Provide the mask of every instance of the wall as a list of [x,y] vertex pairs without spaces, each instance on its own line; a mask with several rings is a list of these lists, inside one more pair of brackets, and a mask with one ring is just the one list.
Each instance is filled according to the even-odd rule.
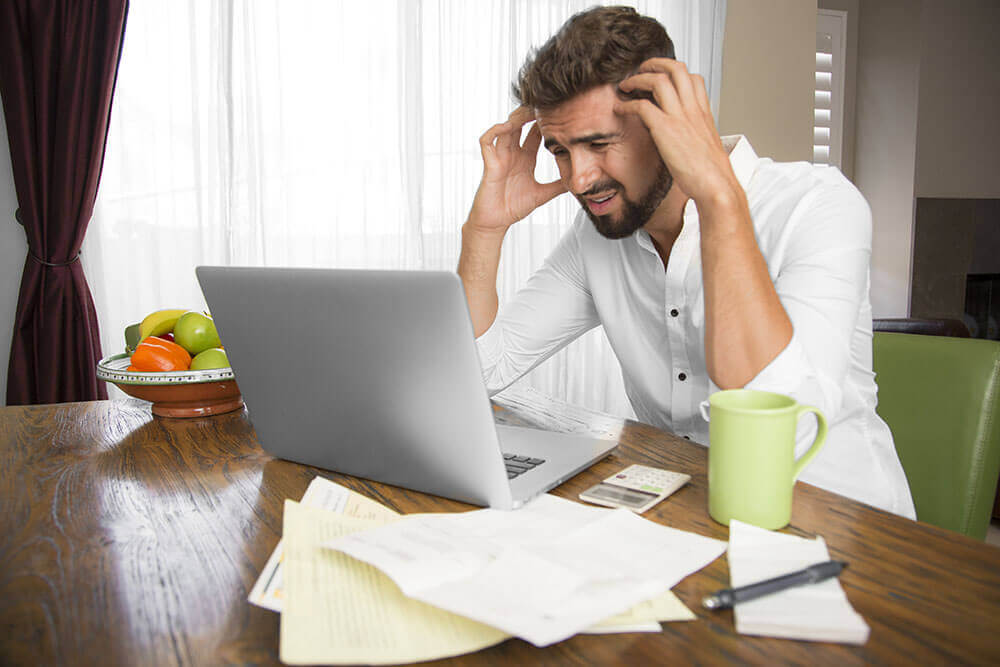
[[916,161],[917,118],[919,94],[922,3],[916,0],[867,0],[860,4],[856,100],[854,182],[869,201],[873,216],[873,247],[871,265],[871,302],[874,317],[906,317],[909,313],[910,280],[912,258]]
[[1000,43],[995,36],[1000,23],[1000,3],[995,0],[955,0],[951,2],[924,1],[924,32],[920,43],[921,52],[917,136],[916,193],[918,197],[985,198],[1000,198],[1000,181],[996,165],[1000,148],[1000,125],[996,112],[1000,105]]
[[814,113],[816,0],[728,0],[723,58],[723,73],[719,113],[720,134],[746,134],[758,154],[782,161],[811,160]]
[[[1000,76],[995,72],[1000,53],[994,34],[1000,22],[1000,5],[993,0],[961,0],[951,3],[925,1],[921,44],[915,186],[917,199],[910,312],[912,317],[935,317],[966,318],[974,332],[996,339],[998,334],[986,310],[978,312],[975,291],[969,292],[966,282],[968,274],[1000,274],[1000,182],[995,162],[1000,151],[1000,127],[996,121],[996,110],[1000,104]],[[999,314],[994,300],[994,319]]]
[[17,207],[4,114],[0,104],[0,405],[6,405],[6,395],[7,373],[14,318],[21,275],[26,255],[26,245],[23,229],[14,221],[14,213]]

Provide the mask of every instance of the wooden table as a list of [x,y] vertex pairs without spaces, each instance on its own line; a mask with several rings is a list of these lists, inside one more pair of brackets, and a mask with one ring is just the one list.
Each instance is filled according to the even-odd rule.
[[[277,663],[279,616],[246,603],[248,592],[280,536],[283,499],[299,499],[312,478],[319,473],[402,512],[468,510],[458,503],[274,459],[262,451],[245,412],[188,420],[152,418],[144,403],[105,401],[0,409],[0,664],[155,664]],[[790,534],[824,535],[833,558],[850,561],[841,581],[852,604],[871,626],[870,640],[862,647],[749,637],[735,634],[732,612],[706,613],[698,603],[704,595],[729,583],[725,556],[680,583],[673,591],[699,616],[696,622],[664,624],[661,634],[579,636],[542,650],[516,639],[450,663],[641,664],[669,662],[926,663],[1000,663],[1000,550],[961,535],[905,520],[801,483],[797,487]],[[646,514],[655,521],[725,540],[728,530],[707,517],[706,449],[650,427],[549,404],[523,394],[500,399],[499,421],[619,436],[621,445],[614,454],[555,491],[568,498],[629,463],[644,463],[690,473],[693,482]]]

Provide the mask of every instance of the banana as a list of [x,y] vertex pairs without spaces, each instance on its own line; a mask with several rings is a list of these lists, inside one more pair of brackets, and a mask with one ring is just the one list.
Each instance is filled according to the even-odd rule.
[[140,324],[140,342],[149,336],[158,336],[172,331],[176,322],[180,316],[187,312],[187,309],[162,309],[149,314],[144,318]]

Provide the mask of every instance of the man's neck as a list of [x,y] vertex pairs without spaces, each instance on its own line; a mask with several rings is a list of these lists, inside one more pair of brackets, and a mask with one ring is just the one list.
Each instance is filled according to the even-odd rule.
[[653,215],[643,228],[650,236],[665,268],[666,268],[672,247],[683,226],[683,214],[686,203],[690,198],[674,184]]

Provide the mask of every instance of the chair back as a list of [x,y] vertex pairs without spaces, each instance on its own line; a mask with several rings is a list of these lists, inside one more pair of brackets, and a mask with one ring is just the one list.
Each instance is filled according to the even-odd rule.
[[952,319],[904,318],[873,319],[873,331],[879,331],[967,338],[971,337],[969,329],[962,320]]
[[873,333],[873,366],[878,387],[877,411],[891,429],[898,454],[907,477],[919,520],[984,540],[989,523],[1000,467],[1000,343],[987,340],[879,332]]

